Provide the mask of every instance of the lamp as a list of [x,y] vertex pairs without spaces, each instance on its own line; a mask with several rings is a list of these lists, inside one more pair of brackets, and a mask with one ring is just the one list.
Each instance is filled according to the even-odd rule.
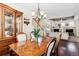
[[44,19],[45,19],[47,15],[44,11],[40,10],[39,3],[38,6],[37,12],[32,12],[32,17],[35,18],[39,18],[39,20]]
[[29,19],[24,18],[24,22],[27,26],[30,22],[29,21]]
[[65,23],[61,23],[61,26],[65,26]]

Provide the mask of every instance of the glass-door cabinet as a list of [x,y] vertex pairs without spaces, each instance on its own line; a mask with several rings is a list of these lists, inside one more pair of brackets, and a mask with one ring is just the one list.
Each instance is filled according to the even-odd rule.
[[22,23],[23,25],[22,21],[23,23],[22,17],[23,13],[8,6],[4,4],[0,3],[0,38],[7,38],[12,37],[16,37],[16,33],[19,32],[23,31],[22,30],[22,26],[23,28]]
[[21,12],[17,12],[16,15],[17,16],[16,19],[16,35],[20,32],[24,31],[23,30],[23,19],[22,21],[23,17],[23,13]]
[[14,28],[14,16],[12,12],[4,10],[4,22],[5,20],[4,25],[4,33],[5,37],[12,37],[13,36]]
[[[19,22],[20,21],[20,23],[21,25],[20,25],[20,28],[22,29],[21,27],[24,27],[22,26],[22,21],[24,20],[22,18],[20,18],[20,20],[17,21],[17,18],[21,17],[23,15],[23,13],[9,6],[1,3],[0,3],[0,55],[5,55],[7,52],[9,52],[9,45],[18,41],[16,41],[16,33],[17,33],[17,22]],[[19,27],[18,30],[20,30]],[[21,21],[20,20],[21,20]]]

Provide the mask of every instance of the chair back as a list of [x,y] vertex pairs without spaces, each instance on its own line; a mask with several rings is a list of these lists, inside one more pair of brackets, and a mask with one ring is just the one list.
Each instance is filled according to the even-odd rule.
[[48,48],[47,52],[47,56],[51,56],[53,48],[54,48],[56,40],[52,40],[49,45]]
[[20,32],[19,34],[18,32],[17,38],[17,42],[21,42],[26,41],[26,34],[24,32]]
[[53,54],[57,48],[59,44],[59,42],[61,38],[61,33],[57,33],[59,34],[56,36],[56,41],[53,51],[52,49]]

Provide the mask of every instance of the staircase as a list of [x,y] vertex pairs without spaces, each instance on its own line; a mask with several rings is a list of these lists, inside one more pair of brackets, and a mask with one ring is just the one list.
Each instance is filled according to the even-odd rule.
[[44,36],[44,25],[42,21],[43,20],[41,20],[37,18],[33,18],[33,22],[32,20],[33,24],[33,25],[35,28],[38,27],[41,29],[40,34],[42,36]]

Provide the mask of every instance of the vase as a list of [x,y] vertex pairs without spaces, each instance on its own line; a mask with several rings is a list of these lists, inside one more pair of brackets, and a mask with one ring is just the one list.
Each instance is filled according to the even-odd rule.
[[35,37],[35,40],[38,44],[38,37]]

